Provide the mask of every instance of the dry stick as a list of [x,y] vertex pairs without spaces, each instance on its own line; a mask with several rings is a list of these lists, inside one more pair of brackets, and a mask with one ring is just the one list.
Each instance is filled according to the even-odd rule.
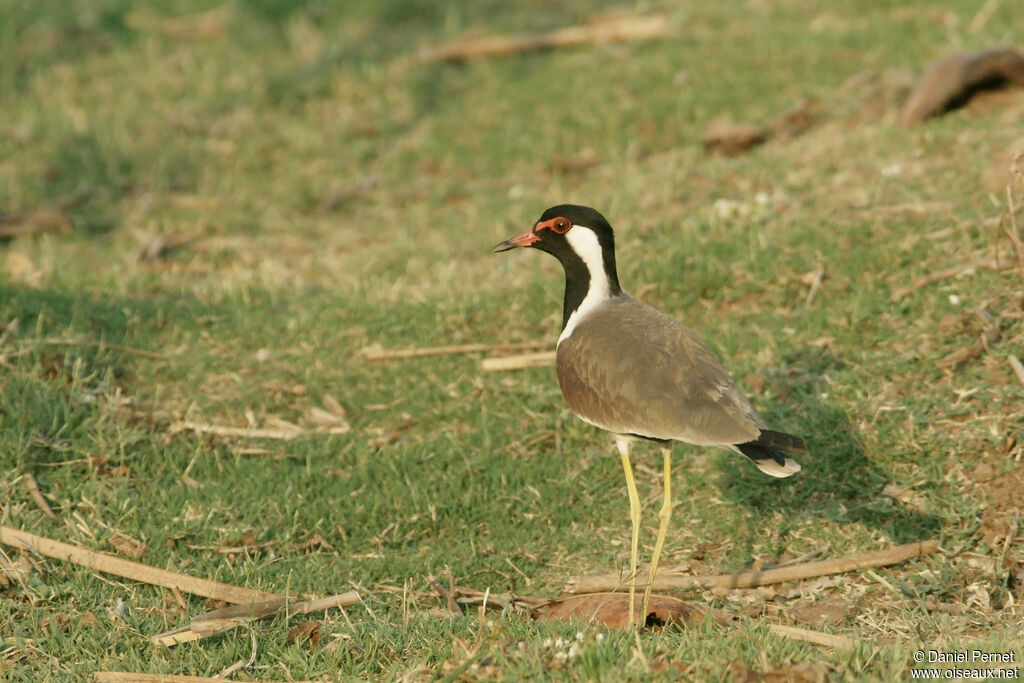
[[778,569],[779,568],[788,567],[801,564],[812,558],[825,553],[828,549],[828,547],[823,547],[803,554],[790,560],[777,564],[774,568]]
[[553,364],[555,360],[555,351],[542,351],[540,352],[503,357],[493,357],[487,358],[482,361],[481,366],[484,371],[502,371],[522,369],[532,367],[544,366]]
[[235,604],[248,604],[280,596],[275,594],[204,579],[123,559],[109,554],[65,543],[27,532],[0,525],[0,543],[26,549],[48,557],[71,562],[88,568],[145,583],[160,586]]
[[1016,376],[1023,386],[1024,384],[1024,366],[1016,356],[1012,354],[1008,356],[1008,361]]
[[855,641],[844,636],[785,625],[773,624],[768,624],[769,630],[776,635],[795,640],[817,644],[836,649],[852,649],[855,645]]
[[665,17],[656,15],[647,17],[626,17],[596,21],[589,25],[569,27],[537,35],[516,35],[473,37],[461,39],[444,45],[423,50],[420,55],[420,60],[425,63],[494,56],[556,48],[572,47],[590,43],[616,42],[657,37],[664,35],[668,32],[669,25]]
[[815,274],[805,301],[805,306],[810,306],[813,302],[825,276],[825,264],[820,264]]
[[303,601],[288,601],[284,596],[247,605],[236,605],[201,614],[192,618],[189,624],[152,636],[151,641],[158,645],[171,646],[212,636],[237,627],[251,621],[272,616],[286,610],[290,614],[307,614],[313,612],[354,605],[359,602],[361,596],[355,591],[350,591],[345,593]]
[[1015,266],[1002,265],[990,260],[983,260],[973,264],[963,264],[923,276],[914,281],[911,285],[895,289],[890,296],[891,302],[898,302],[912,292],[931,284],[969,274],[981,269],[991,270],[1000,272],[1012,269]]
[[[696,576],[684,576],[668,574],[660,574],[655,577],[654,589],[659,590],[700,587],[749,588],[857,570],[891,565],[933,553],[938,550],[939,544],[936,539],[893,547],[888,549],[809,563],[758,571],[749,571],[726,575]],[[571,577],[565,590],[570,593],[602,592],[617,589],[623,585],[623,579],[617,575]],[[637,583],[646,584],[648,578],[642,575],[637,578]]]
[[428,581],[441,598],[445,600],[446,606],[449,612],[456,616],[461,616],[462,612],[458,609],[455,597],[454,592],[447,589],[439,582],[437,578],[432,575],[428,577]]
[[22,477],[29,492],[33,500],[40,509],[53,521],[57,521],[58,517],[53,511],[39,489],[38,483],[30,472],[25,472]]
[[384,349],[376,347],[368,347],[361,350],[359,354],[363,359],[371,361],[412,358],[439,355],[450,355],[486,351],[484,352],[527,350],[546,347],[550,345],[550,341],[535,341],[531,342],[504,344],[469,344],[399,349]]

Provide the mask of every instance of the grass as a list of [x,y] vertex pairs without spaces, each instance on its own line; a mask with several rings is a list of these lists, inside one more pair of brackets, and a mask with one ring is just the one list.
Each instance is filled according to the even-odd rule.
[[[672,39],[425,66],[408,59],[420,47],[474,32],[545,30],[586,20],[595,5],[573,1],[552,9],[519,4],[205,2],[43,4],[0,2],[0,210],[34,226],[57,213],[64,231],[41,231],[0,245],[0,523],[109,552],[118,532],[145,544],[144,563],[274,592],[328,595],[357,587],[366,597],[358,607],[317,617],[321,642],[287,642],[296,618],[254,623],[257,659],[245,672],[257,680],[359,678],[729,679],[742,673],[883,680],[907,676],[915,649],[1021,651],[1022,554],[1018,513],[1023,389],[1005,359],[1021,349],[1021,272],[979,270],[891,296],[924,275],[1010,251],[997,225],[1024,106],[1020,90],[907,130],[894,125],[907,73],[953,51],[1012,43],[1024,26],[1007,3],[982,20],[975,3],[753,3],[682,7],[656,3],[676,27]],[[617,228],[621,279],[627,289],[691,324],[710,340],[771,425],[806,436],[812,452],[798,478],[770,482],[728,453],[677,446],[675,523],[664,562],[708,574],[772,564],[812,551],[838,556],[936,536],[945,550],[933,558],[813,584],[689,596],[742,616],[738,626],[700,625],[635,636],[584,624],[544,624],[497,612],[441,620],[431,574],[473,588],[557,596],[569,575],[620,568],[629,561],[625,487],[609,438],[568,415],[550,368],[485,375],[475,354],[367,364],[358,349],[557,338],[562,280],[554,259],[522,253],[491,257],[490,246],[529,227],[547,206],[568,201],[595,205]],[[11,680],[77,680],[96,670],[213,675],[250,655],[251,634],[242,630],[168,650],[154,650],[147,638],[215,606],[53,561],[36,560],[22,580],[0,579],[0,670]],[[730,158],[707,157],[699,142],[705,125],[719,116],[764,123],[803,97],[819,101],[822,116],[806,134]],[[329,394],[345,405],[351,432],[254,443],[169,430],[179,418],[236,426],[279,419],[304,425]],[[798,624],[855,637],[857,650],[838,653],[772,636],[764,622]],[[961,368],[943,371],[936,362],[978,338],[976,307],[999,319],[1000,339]],[[641,450],[638,478],[648,505],[642,542],[650,549],[660,484],[655,451]],[[31,500],[23,475],[33,474],[59,518],[51,522]],[[807,277],[823,265],[827,276],[810,304]],[[143,248],[162,235],[172,247],[147,257]],[[825,621],[799,616],[818,605]]]

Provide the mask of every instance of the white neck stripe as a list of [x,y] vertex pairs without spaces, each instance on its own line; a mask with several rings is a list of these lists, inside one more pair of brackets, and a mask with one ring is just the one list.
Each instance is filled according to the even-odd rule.
[[578,323],[611,296],[611,287],[605,268],[602,248],[595,232],[586,226],[574,225],[565,235],[566,241],[572,249],[581,259],[589,272],[590,280],[587,294],[577,309],[572,313],[558,339],[558,344],[570,336]]

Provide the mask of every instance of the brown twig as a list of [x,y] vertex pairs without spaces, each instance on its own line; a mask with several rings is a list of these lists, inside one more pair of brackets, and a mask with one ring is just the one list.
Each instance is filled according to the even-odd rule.
[[397,349],[384,349],[377,346],[373,346],[362,349],[358,354],[365,360],[374,361],[413,358],[440,355],[449,355],[480,352],[493,352],[527,350],[542,348],[550,346],[550,341],[535,341],[531,342],[504,344],[469,344]]
[[27,532],[0,525],[0,543],[29,550],[48,557],[66,561],[96,570],[148,584],[160,586],[231,603],[243,605],[278,597],[278,595],[200,578],[127,560],[105,553],[65,543]]
[[[672,574],[659,574],[655,577],[654,590],[688,589],[696,587],[749,588],[857,570],[891,565],[936,552],[940,546],[936,539],[893,547],[888,549],[809,563],[760,571],[749,571],[726,575],[694,576],[684,576]],[[624,580],[619,574],[570,577],[565,590],[570,593],[584,593],[614,590],[624,585]],[[646,585],[648,579],[645,574],[637,577],[638,584]]]
[[429,575],[428,580],[430,584],[441,598],[445,601],[447,610],[455,616],[461,616],[462,612],[458,608],[454,592],[444,587],[437,578]]
[[784,638],[817,644],[839,650],[851,649],[856,645],[854,640],[844,636],[806,629],[792,626],[776,624],[767,624],[771,632]]
[[898,302],[914,291],[934,283],[957,278],[964,275],[972,274],[981,269],[992,270],[998,272],[1009,270],[1014,266],[1001,265],[992,260],[982,260],[975,263],[958,265],[941,271],[937,271],[921,277],[916,280],[910,285],[895,289],[890,296],[891,302]]
[[771,568],[778,569],[802,564],[814,557],[821,555],[827,551],[828,547],[827,546],[810,551],[790,560],[778,564]]
[[500,357],[490,357],[482,360],[481,366],[484,371],[505,371],[550,365],[554,363],[555,357],[555,351],[540,351],[540,352]]
[[550,602],[546,599],[535,596],[528,596],[520,595],[509,592],[494,592],[489,589],[482,591],[467,587],[454,585],[449,589],[455,597],[458,604],[477,605],[485,603],[496,608],[509,608],[518,610],[523,609],[531,609],[541,604]]
[[210,637],[253,621],[273,616],[284,611],[294,615],[328,610],[333,608],[350,606],[359,602],[360,596],[355,590],[322,598],[301,601],[288,600],[282,596],[246,605],[235,605],[207,612],[193,617],[189,624],[152,636],[151,641],[157,645],[170,646]]
[[31,472],[26,472],[21,476],[33,500],[40,509],[53,521],[57,521],[58,518],[49,505],[39,488],[38,484]]
[[437,47],[424,49],[419,56],[421,62],[426,63],[498,56],[547,49],[573,47],[590,43],[618,42],[658,37],[667,34],[669,26],[665,17],[656,15],[644,17],[618,16],[595,21],[587,25],[564,28],[536,35],[515,35],[472,37],[464,38]]

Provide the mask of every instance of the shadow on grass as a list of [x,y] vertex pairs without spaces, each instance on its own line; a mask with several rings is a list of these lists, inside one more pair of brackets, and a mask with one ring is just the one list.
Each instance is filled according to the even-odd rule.
[[[892,480],[885,471],[866,456],[853,427],[842,410],[822,403],[816,382],[811,382],[790,399],[798,408],[782,408],[787,414],[782,422],[796,426],[790,430],[805,438],[810,453],[794,456],[804,469],[794,477],[780,480],[767,479],[752,467],[727,467],[723,477],[722,490],[728,500],[760,511],[781,513],[790,518],[818,518],[844,524],[860,524],[883,533],[897,543],[905,543],[934,537],[939,533],[941,520],[937,517],[904,506],[881,491]],[[827,358],[801,358],[803,366],[811,365],[810,376],[820,377],[831,361]],[[771,425],[777,421],[767,418]]]
[[128,386],[135,376],[138,362],[153,362],[134,351],[159,352],[159,335],[168,320],[184,324],[196,316],[194,302],[161,302],[157,300],[112,299],[79,291],[63,292],[22,287],[0,282],[0,352],[8,356],[0,381],[0,467],[9,468],[63,460],[71,453],[86,452],[96,433],[96,425],[104,420],[104,397]]

